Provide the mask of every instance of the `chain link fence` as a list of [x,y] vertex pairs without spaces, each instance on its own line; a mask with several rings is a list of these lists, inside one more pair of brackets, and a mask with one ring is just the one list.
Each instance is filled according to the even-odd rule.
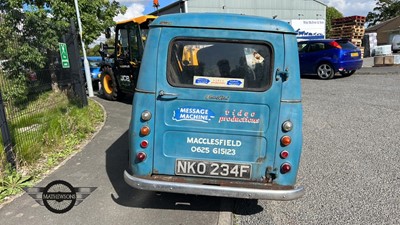
[[[59,38],[60,47],[46,48],[35,40],[43,39],[42,35],[49,35],[39,31],[26,33],[23,27],[11,26],[0,16],[0,117],[0,145],[4,150],[0,155],[0,169],[4,169],[4,165],[8,163],[15,168],[20,162],[21,158],[37,158],[35,148],[40,148],[43,143],[51,141],[51,137],[45,136],[47,129],[53,129],[63,133],[62,123],[51,124],[52,114],[60,110],[67,110],[72,103],[82,108],[88,104],[84,84],[84,78],[82,74],[81,61],[79,56],[78,35],[73,21],[70,21],[70,29]],[[55,128],[51,126],[60,126]]]

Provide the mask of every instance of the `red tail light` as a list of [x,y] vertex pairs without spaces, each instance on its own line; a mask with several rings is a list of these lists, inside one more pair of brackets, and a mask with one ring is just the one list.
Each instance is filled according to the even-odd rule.
[[289,152],[285,150],[284,150],[280,153],[280,157],[283,159],[285,159],[289,156]]
[[291,165],[288,163],[284,163],[283,165],[282,163],[281,170],[282,175],[283,174],[288,173],[291,169]]
[[148,141],[144,140],[140,143],[140,146],[143,148],[147,148],[148,146]]
[[145,160],[146,158],[146,154],[144,152],[141,152],[137,153],[137,157],[136,155],[137,160],[141,162]]
[[334,41],[333,41],[328,44],[332,46],[333,46],[333,47],[341,49],[342,48],[338,42]]

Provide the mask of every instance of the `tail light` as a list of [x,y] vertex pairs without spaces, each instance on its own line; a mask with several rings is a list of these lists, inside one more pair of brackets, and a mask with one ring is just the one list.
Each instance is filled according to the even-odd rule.
[[289,152],[285,150],[284,150],[280,153],[280,157],[283,159],[285,159],[289,156]]
[[338,42],[334,41],[330,42],[329,45],[331,45],[333,47],[341,49],[342,48],[340,44]]
[[143,111],[141,115],[141,119],[144,121],[149,121],[151,119],[152,115],[149,111],[145,110],[146,111]]
[[146,158],[146,154],[144,152],[140,152],[138,153],[137,153],[136,157],[139,162],[141,162],[145,160]]
[[291,165],[289,163],[285,163],[281,165],[281,173],[283,174],[288,173],[291,169]]
[[[149,142],[146,140],[141,140],[140,145],[140,146],[142,149],[142,151],[141,151],[137,152],[136,157],[137,162],[143,162],[146,158],[147,156],[145,152],[143,152],[144,149],[148,147],[149,146]],[[145,110],[141,113],[141,118],[142,122],[146,122],[150,120],[152,117],[151,111]],[[151,131],[149,126],[145,125],[143,125],[140,129],[140,133],[139,133],[141,137],[144,137],[150,134]]]
[[281,144],[284,146],[288,146],[291,142],[291,137],[289,136],[283,136],[281,139]]
[[150,128],[148,126],[144,126],[142,127],[141,127],[140,131],[140,135],[143,136],[147,136],[150,132]]
[[143,140],[140,144],[141,147],[143,148],[147,148],[148,146],[148,141],[147,140]]
[[292,130],[293,128],[293,123],[289,120],[285,121],[282,125],[282,130],[286,132],[288,132]]

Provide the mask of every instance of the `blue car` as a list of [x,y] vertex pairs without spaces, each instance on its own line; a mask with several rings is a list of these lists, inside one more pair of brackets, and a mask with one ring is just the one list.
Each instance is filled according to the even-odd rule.
[[325,39],[321,40],[306,40],[298,42],[300,69],[301,74],[317,74],[320,79],[330,79],[334,77],[335,73],[339,72],[343,76],[349,76],[355,73],[355,71],[361,68],[363,62],[360,49],[347,40],[343,39],[338,40],[330,39]]
[[[98,56],[89,56],[87,57],[89,64],[92,81],[97,81],[100,79],[101,71],[100,65],[102,61],[102,57]],[[83,76],[85,73],[83,63],[83,58],[81,58],[82,62],[82,68]]]

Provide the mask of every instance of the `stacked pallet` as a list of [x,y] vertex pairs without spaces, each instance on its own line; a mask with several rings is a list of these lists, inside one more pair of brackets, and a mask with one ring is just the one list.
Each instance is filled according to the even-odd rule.
[[330,38],[338,39],[340,38],[344,39],[348,39],[354,44],[358,47],[361,48],[362,39],[364,35],[365,31],[364,25],[366,20],[366,17],[362,16],[352,16],[348,17],[345,17],[332,20],[332,29],[330,32]]

